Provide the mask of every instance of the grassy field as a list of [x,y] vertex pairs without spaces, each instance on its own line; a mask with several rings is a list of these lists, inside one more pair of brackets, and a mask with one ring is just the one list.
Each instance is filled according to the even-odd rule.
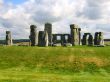
[[85,46],[67,47],[30,47],[14,46],[10,47],[6,46],[1,46],[0,49],[0,82],[110,82],[110,47],[89,47]]

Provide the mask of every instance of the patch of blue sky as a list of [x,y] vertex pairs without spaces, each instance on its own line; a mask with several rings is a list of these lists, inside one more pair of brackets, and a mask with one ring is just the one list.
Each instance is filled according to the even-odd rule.
[[8,2],[15,4],[15,5],[24,3],[26,0],[4,0],[5,3],[10,3]]

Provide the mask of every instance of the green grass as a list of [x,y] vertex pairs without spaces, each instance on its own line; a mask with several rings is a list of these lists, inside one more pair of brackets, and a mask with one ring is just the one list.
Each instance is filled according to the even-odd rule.
[[85,73],[81,72],[83,73],[73,74],[63,74],[55,73],[57,74],[53,73],[54,74],[50,73],[43,72],[31,71],[28,70],[27,72],[26,70],[24,71],[19,70],[18,72],[18,70],[14,70],[14,71],[7,69],[9,70],[0,71],[1,72],[0,75],[1,82],[109,82],[110,80],[109,75],[105,75],[95,74],[93,75],[89,73]]
[[1,46],[0,49],[0,82],[109,82],[110,80],[110,47],[89,47],[85,46],[67,47],[24,47],[14,46],[10,47],[6,46]]

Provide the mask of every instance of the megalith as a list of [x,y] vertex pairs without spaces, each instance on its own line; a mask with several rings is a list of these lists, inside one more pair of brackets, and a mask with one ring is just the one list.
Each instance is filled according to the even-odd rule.
[[90,33],[88,39],[88,44],[89,46],[93,46],[93,37]]
[[71,43],[73,46],[78,45],[79,45],[79,29],[78,25],[72,24],[70,25],[71,33]]
[[44,32],[45,30],[48,34],[48,45],[51,46],[52,46],[52,24],[48,23],[46,23],[45,26]]
[[38,46],[42,46],[41,47],[45,46],[45,32],[43,31],[39,31],[38,40]]
[[34,25],[31,25],[30,28],[30,34],[29,39],[30,37],[31,46],[37,46],[38,44],[38,34],[36,29],[38,28]]
[[6,31],[6,45],[7,45],[11,46],[13,44],[12,39],[11,31]]
[[104,43],[103,32],[96,32],[94,38],[95,36],[94,41],[94,45],[104,45]]

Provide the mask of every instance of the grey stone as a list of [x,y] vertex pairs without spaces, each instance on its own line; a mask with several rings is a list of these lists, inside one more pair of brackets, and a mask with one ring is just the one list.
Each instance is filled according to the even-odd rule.
[[99,32],[99,45],[104,45],[104,43],[103,32]]
[[[58,44],[59,43],[63,46],[65,45],[63,44],[70,43],[70,34],[53,34],[53,41],[52,39],[53,43],[54,44]],[[58,35],[60,38],[61,39],[58,39]]]
[[45,32],[45,37],[44,35],[45,40],[43,41],[45,41],[44,46],[48,47],[49,42],[48,44],[49,40],[48,39],[48,34],[46,30]]
[[38,44],[38,34],[36,29],[38,28],[34,25],[31,25],[30,28],[30,38],[31,46],[37,46]]
[[88,38],[88,44],[89,46],[93,46],[93,36],[90,34]]
[[81,45],[81,28],[77,29],[79,30],[79,45]]
[[6,45],[7,45],[11,46],[13,44],[12,40],[11,31],[6,31]]
[[99,45],[98,38],[99,40],[99,34],[100,33],[96,32],[94,38],[94,45]]
[[53,34],[53,39],[52,40],[53,44],[56,44],[57,37],[56,34]]
[[43,31],[39,31],[38,40],[38,46],[42,47],[45,46],[45,32]]
[[73,46],[78,45],[79,45],[80,41],[79,40],[79,35],[80,37],[79,33],[79,29],[78,25],[72,24],[70,25],[71,33],[71,42]]
[[[62,34],[53,34],[53,44],[58,44],[58,43],[62,44]],[[58,39],[58,35],[60,38],[61,39]]]
[[62,34],[61,37],[61,42],[63,46],[65,43],[69,43],[69,34]]
[[82,45],[87,45],[88,44],[88,40],[87,37],[88,33],[84,33],[82,41]]
[[52,24],[48,23],[47,24],[46,22],[44,31],[47,31],[48,35],[48,45],[51,46],[52,46]]
[[87,45],[92,46],[93,44],[93,35],[92,37],[91,33],[84,33],[82,41],[82,45]]
[[104,45],[104,43],[103,32],[96,32],[94,38],[95,36],[94,41],[94,45]]

